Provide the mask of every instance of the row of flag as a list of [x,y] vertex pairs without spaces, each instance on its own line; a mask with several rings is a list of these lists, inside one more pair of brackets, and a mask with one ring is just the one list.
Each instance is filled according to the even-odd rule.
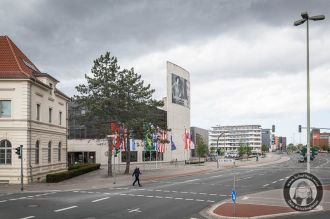
[[[151,151],[155,151],[163,153],[166,151],[168,142],[170,144],[170,148],[172,151],[177,149],[176,145],[173,140],[172,133],[170,136],[170,140],[168,140],[168,134],[167,130],[164,130],[158,127],[154,127],[151,123],[145,123],[144,126],[144,143],[145,149]],[[117,150],[126,151],[127,149],[127,143],[128,133],[127,129],[121,130],[120,124],[115,122],[111,122],[111,131],[114,137],[111,137],[113,148],[116,148]],[[192,139],[192,135],[191,135],[186,128],[183,135],[184,147],[185,150],[194,149],[196,148]],[[130,146],[130,151],[136,151],[136,146],[134,138],[129,138]]]

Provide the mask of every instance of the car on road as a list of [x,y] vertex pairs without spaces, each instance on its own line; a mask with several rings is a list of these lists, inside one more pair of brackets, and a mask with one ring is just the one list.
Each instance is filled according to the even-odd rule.
[[305,157],[303,155],[299,155],[298,157],[298,161],[299,163],[304,162],[305,162]]

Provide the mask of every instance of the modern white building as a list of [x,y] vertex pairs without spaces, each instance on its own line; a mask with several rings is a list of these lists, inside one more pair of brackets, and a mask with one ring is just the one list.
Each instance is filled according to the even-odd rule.
[[10,39],[8,36],[0,36],[0,183],[19,183],[21,179],[20,175],[21,171],[21,161],[15,153],[15,149],[23,144],[23,179],[24,183],[44,180],[48,173],[61,171],[67,169],[67,102],[69,98],[56,88],[59,81],[54,78],[49,74],[41,72]]
[[253,148],[251,150],[261,151],[261,130],[262,130],[260,125],[239,125],[235,126],[213,126],[209,132],[209,139],[210,147],[217,147],[217,140],[218,142],[218,148],[223,148],[227,151],[231,151],[236,150],[242,145],[247,145]]
[[[143,163],[181,161],[189,160],[191,156],[191,149],[184,149],[184,138],[185,128],[189,133],[190,129],[190,79],[189,72],[181,67],[170,62],[167,62],[166,69],[166,75],[167,97],[164,98],[164,106],[161,110],[165,118],[167,126],[170,131],[166,134],[169,141],[171,136],[176,148],[175,150],[171,150],[171,145],[167,143],[165,152],[147,151],[144,146],[144,142],[140,140],[135,140],[135,149],[131,151],[131,165],[137,165]],[[88,129],[84,124],[70,124],[70,138],[68,141],[68,145],[69,163],[83,162],[84,163],[101,163],[102,165],[106,165],[108,161],[107,155],[108,147],[107,139],[101,139],[97,140],[93,135],[89,135],[94,131]],[[112,158],[113,163],[125,165],[126,161],[125,152],[120,152],[117,157]],[[74,109],[70,108],[70,115],[72,114]],[[81,112],[74,112],[74,114],[81,114]],[[145,157],[150,157],[150,159],[145,159]],[[71,119],[69,123],[73,123]]]

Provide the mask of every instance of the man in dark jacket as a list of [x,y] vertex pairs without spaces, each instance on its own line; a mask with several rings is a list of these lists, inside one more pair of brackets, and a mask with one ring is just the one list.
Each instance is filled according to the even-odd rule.
[[135,176],[135,181],[133,183],[133,187],[137,181],[140,188],[141,187],[140,180],[139,182],[139,177],[141,174],[141,173],[138,167],[136,167],[132,175],[133,176]]

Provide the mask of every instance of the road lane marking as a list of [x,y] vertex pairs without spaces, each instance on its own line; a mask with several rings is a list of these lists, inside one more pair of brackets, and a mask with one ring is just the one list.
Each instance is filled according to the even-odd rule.
[[138,195],[136,196],[142,197],[145,195]]
[[174,198],[177,200],[182,200],[184,198],[177,197],[179,198]]
[[0,202],[7,202],[7,200],[1,200]]
[[149,196],[151,195],[147,196],[145,197],[155,197],[153,196]]
[[164,198],[161,196],[155,196],[155,198]]
[[278,181],[283,181],[285,179],[282,178]]
[[198,194],[195,192],[189,192],[192,194]]
[[216,194],[208,194],[212,196],[218,195]]
[[273,181],[272,183],[275,184],[273,183],[277,183],[277,181]]
[[137,209],[128,209],[129,214],[130,213],[135,212],[143,212],[139,210],[141,209],[139,208],[135,208]]
[[109,197],[105,197],[100,199],[95,200],[91,201],[94,203],[97,202],[111,198]]
[[188,198],[186,199],[185,200],[191,201],[195,199]]
[[211,202],[212,203],[216,201],[208,200],[207,201],[207,202]]
[[201,199],[196,199],[196,201],[201,202],[206,201]]
[[173,197],[164,197],[167,199],[173,199]]
[[220,194],[218,195],[221,196],[226,196],[228,195]]
[[269,184],[265,184],[265,185],[262,186],[264,187],[269,186]]
[[159,192],[163,190],[154,190]]
[[78,207],[79,206],[70,206],[70,207],[59,209],[53,211],[55,212],[59,212],[71,209]]
[[206,193],[200,193],[198,194],[205,195],[206,195]]
[[28,219],[35,218],[35,216],[27,216],[29,217],[19,218],[22,219]]

